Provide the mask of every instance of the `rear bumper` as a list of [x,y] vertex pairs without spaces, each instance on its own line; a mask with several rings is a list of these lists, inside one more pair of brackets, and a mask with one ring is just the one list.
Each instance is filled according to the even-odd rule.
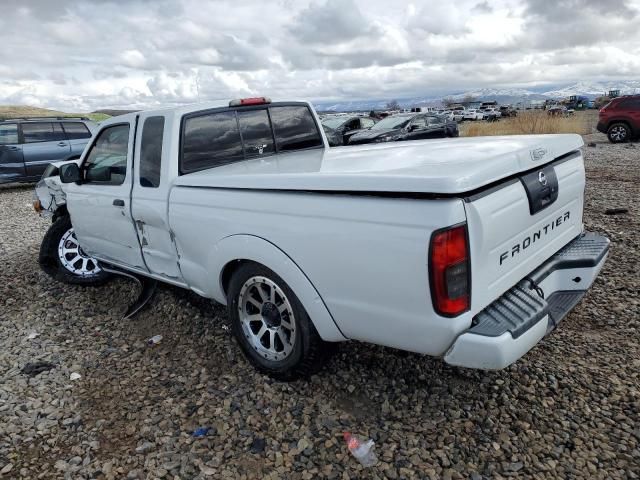
[[601,121],[600,120],[597,124],[596,128],[599,132],[603,133],[607,133],[606,123]]
[[609,240],[605,237],[591,233],[585,233],[573,240],[527,277],[474,317],[473,326],[457,338],[443,358],[447,363],[458,366],[491,370],[505,368],[523,356],[545,336],[553,330],[586,293],[605,263],[608,254]]

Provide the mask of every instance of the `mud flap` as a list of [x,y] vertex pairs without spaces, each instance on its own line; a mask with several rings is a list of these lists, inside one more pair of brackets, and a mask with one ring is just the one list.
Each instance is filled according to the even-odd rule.
[[112,267],[107,267],[101,264],[101,268],[105,271],[117,275],[126,277],[134,281],[138,284],[140,291],[137,299],[133,303],[129,305],[122,318],[123,320],[127,319],[131,319],[137,315],[148,303],[152,298],[156,290],[158,282],[154,279],[148,277],[136,275],[132,273]]

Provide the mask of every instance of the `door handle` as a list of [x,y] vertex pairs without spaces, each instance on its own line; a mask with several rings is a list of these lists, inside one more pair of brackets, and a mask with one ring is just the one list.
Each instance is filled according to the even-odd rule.
[[57,144],[57,145],[61,147],[65,147],[69,145],[65,142],[62,142],[62,141]]
[[9,150],[12,151],[18,151],[19,149],[19,148],[15,146],[13,146],[9,147]]
[[123,207],[125,206],[125,204],[124,200],[120,199],[115,199],[114,198],[113,203],[114,206]]

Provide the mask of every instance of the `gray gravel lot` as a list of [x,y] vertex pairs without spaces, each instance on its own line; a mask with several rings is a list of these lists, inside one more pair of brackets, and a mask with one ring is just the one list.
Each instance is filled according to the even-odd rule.
[[[49,223],[33,213],[31,187],[0,187],[0,478],[272,478],[295,479],[328,478],[558,478],[640,478],[640,338],[639,261],[640,145],[610,145],[600,133],[584,138],[597,146],[585,148],[588,181],[585,220],[586,228],[607,234],[612,241],[611,256],[591,291],[557,330],[518,363],[499,373],[450,368],[437,360],[356,342],[343,344],[324,372],[307,381],[280,384],[255,372],[246,362],[227,330],[225,310],[183,290],[162,286],[151,306],[132,322],[118,319],[136,293],[131,282],[119,279],[99,288],[73,287],[51,282],[36,264],[39,243]],[[365,471],[348,453],[340,436],[345,429],[374,439],[381,464]],[[51,362],[53,369],[32,377],[20,371],[25,365],[39,361]],[[149,348],[144,341],[156,333],[165,337],[159,345]],[[605,208],[628,207],[626,215],[604,215]],[[191,434],[197,427],[210,427],[205,437],[195,439]],[[81,379],[69,380],[74,371]]]

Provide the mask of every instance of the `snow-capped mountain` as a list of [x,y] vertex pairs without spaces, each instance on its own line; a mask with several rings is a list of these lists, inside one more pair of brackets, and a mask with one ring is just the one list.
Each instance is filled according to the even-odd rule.
[[427,96],[391,99],[373,99],[346,101],[324,101],[314,102],[317,109],[321,111],[364,111],[385,109],[387,104],[392,100],[396,100],[402,108],[407,108],[421,106],[435,106],[440,105],[443,98],[447,97],[457,101],[472,97],[478,101],[494,100],[502,104],[526,103],[534,100],[555,99],[568,97],[572,95],[585,96],[592,99],[603,95],[612,90],[619,89],[622,95],[631,94],[640,94],[640,80],[623,81],[583,82],[560,85],[544,85],[527,88],[483,88],[435,96]]
[[619,89],[621,94],[624,95],[640,93],[640,81],[632,81],[618,82],[613,81],[609,82],[580,82],[554,90],[543,92],[543,95],[554,98],[565,97],[573,95],[582,95],[590,97],[596,97],[601,96],[611,90]]
[[522,97],[530,95],[536,95],[536,93],[529,90],[518,88],[484,88],[480,89],[468,91],[448,96],[455,100],[462,100],[463,98],[472,97],[479,99],[498,97]]

